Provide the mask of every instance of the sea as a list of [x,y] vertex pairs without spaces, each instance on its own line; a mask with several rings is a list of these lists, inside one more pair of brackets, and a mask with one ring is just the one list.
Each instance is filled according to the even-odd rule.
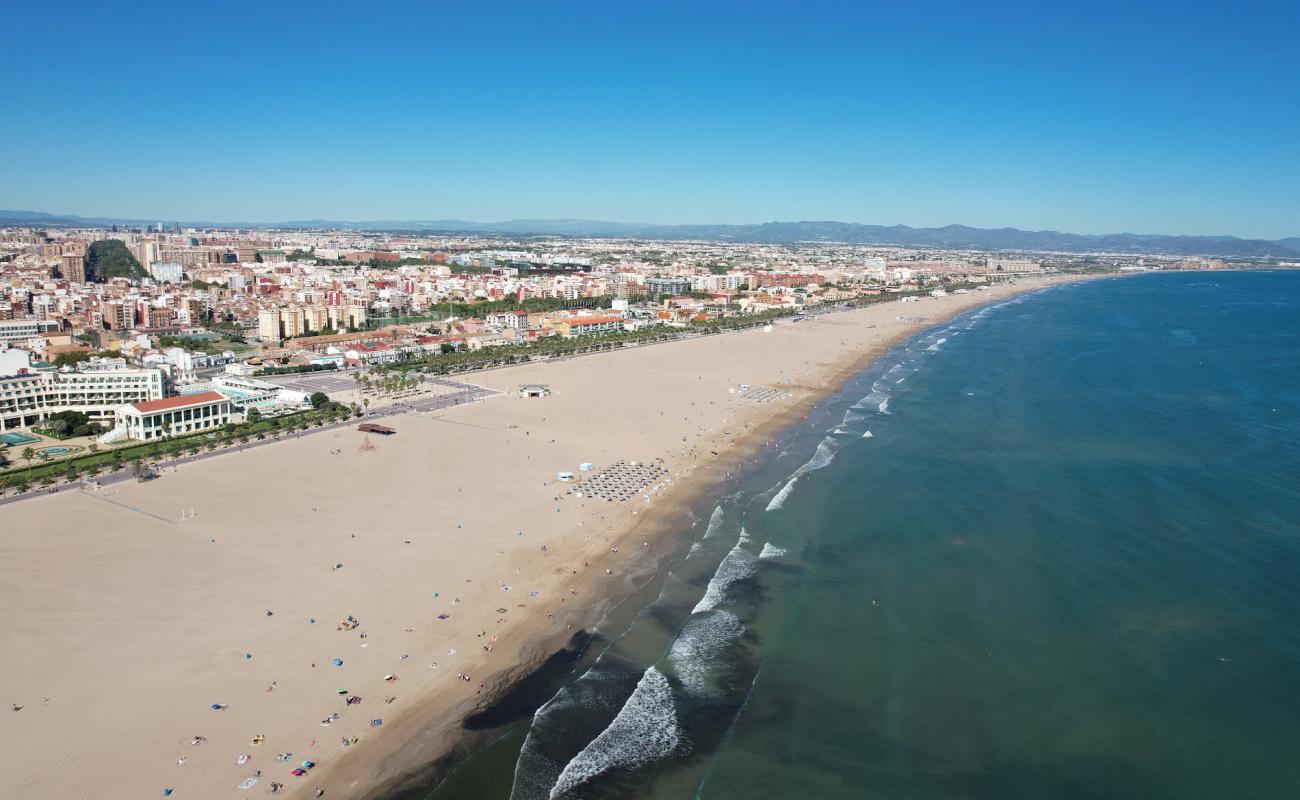
[[969,312],[904,342],[791,425],[706,507],[653,579],[502,702],[467,723],[482,745],[439,781],[400,795],[427,800],[834,798],[1099,798],[1300,798],[1300,271],[1147,273],[1057,286]]

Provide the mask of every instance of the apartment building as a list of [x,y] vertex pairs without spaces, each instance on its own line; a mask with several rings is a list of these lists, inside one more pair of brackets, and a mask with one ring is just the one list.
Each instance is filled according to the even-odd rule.
[[560,319],[551,321],[550,326],[559,335],[566,338],[572,338],[580,336],[619,331],[624,329],[624,318],[616,316],[580,316]]

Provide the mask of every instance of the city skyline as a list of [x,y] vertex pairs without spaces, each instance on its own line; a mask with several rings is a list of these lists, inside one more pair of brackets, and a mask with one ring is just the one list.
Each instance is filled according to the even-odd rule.
[[[1295,139],[1300,69],[1285,55],[1300,12],[1291,4],[1257,3],[1234,9],[1164,5],[1089,7],[1086,13],[1012,5],[977,10],[947,4],[905,9],[820,4],[800,11],[722,4],[702,10],[671,3],[554,11],[507,3],[485,8],[400,9],[361,18],[321,7],[226,5],[220,11],[140,5],[127,12],[65,2],[59,12],[61,40],[77,58],[42,59],[40,36],[16,41],[0,91],[7,108],[0,145],[15,155],[0,172],[0,207],[87,215],[189,220],[583,218],[662,224],[729,224],[814,219],[933,228],[953,224],[1097,234],[1124,232],[1279,239],[1300,235],[1300,150]],[[13,24],[39,28],[47,13],[18,9]],[[204,34],[221,34],[222,47],[204,49]]]

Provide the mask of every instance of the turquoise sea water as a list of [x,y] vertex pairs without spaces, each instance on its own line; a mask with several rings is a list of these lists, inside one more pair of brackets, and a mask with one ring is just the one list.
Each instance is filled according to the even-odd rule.
[[691,549],[605,622],[587,647],[546,680],[532,705],[439,786],[409,796],[451,798],[1285,798],[1300,797],[1300,272],[1150,274],[1055,288],[965,315],[898,348],[781,438],[714,509],[703,509]]

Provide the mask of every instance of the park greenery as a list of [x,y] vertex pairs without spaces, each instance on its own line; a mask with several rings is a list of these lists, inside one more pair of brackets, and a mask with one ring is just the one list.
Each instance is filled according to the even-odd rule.
[[61,353],[56,355],[52,363],[56,367],[71,366],[88,361],[93,358],[121,358],[121,352],[106,350],[100,351],[76,351]]
[[95,241],[88,248],[85,262],[87,279],[99,282],[104,282],[112,278],[126,278],[132,280],[138,280],[146,276],[145,270],[122,241],[114,239]]
[[103,426],[98,422],[91,421],[87,414],[74,410],[67,410],[52,414],[44,420],[39,432],[57,439],[66,439],[84,436],[97,435],[103,431]]

